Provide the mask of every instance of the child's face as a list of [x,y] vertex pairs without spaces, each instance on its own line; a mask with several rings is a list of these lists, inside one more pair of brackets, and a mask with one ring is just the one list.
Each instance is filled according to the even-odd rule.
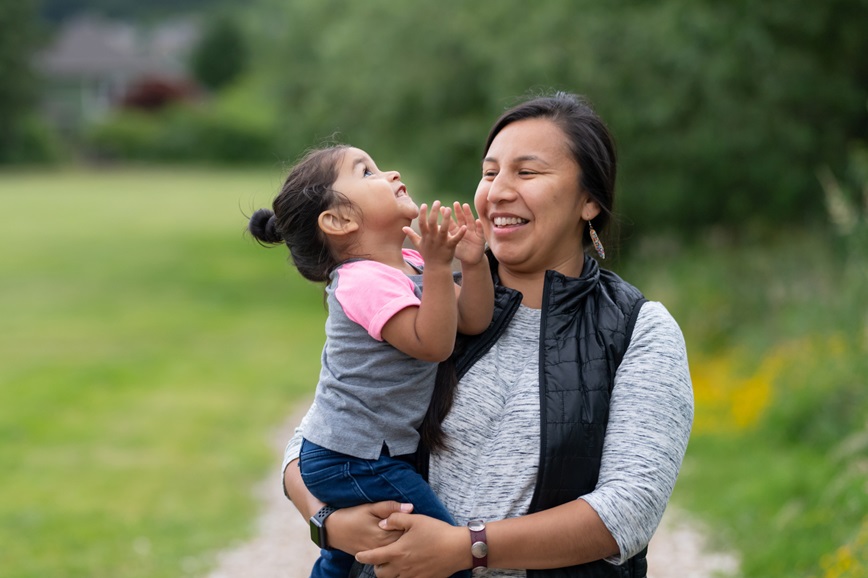
[[364,228],[379,227],[389,228],[394,227],[400,228],[407,225],[418,216],[418,208],[408,194],[405,186],[400,179],[400,174],[396,171],[381,172],[369,155],[362,150],[355,148],[348,148],[339,166],[338,177],[333,185],[334,189],[348,198],[362,216]]

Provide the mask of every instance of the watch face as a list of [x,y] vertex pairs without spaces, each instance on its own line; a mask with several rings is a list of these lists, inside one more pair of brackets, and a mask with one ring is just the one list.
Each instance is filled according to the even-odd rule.
[[312,519],[311,518],[310,529],[311,539],[317,546],[321,548],[323,547],[322,532],[321,526]]

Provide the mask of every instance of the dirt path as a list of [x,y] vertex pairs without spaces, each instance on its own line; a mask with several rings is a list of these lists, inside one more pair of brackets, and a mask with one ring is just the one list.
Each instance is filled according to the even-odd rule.
[[[310,540],[308,525],[283,495],[278,476],[274,475],[260,483],[254,490],[261,506],[256,535],[248,541],[218,554],[216,568],[207,578],[307,578],[318,551]],[[715,578],[732,574],[738,570],[738,559],[731,554],[711,552],[705,532],[682,512],[669,507],[649,548],[649,578]],[[303,403],[301,413],[293,416],[272,436],[275,455],[281,457],[285,444],[306,407]]]

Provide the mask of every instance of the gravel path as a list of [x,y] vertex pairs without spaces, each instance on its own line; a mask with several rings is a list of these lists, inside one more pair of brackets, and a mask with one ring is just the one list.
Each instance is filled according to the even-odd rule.
[[[218,554],[216,568],[207,578],[307,578],[311,567],[318,554],[318,549],[310,542],[308,525],[284,496],[279,485],[279,476],[275,474],[258,484],[254,491],[261,505],[261,514],[258,520],[256,535],[247,542],[239,544]],[[649,578],[716,578],[735,574],[738,570],[738,559],[733,554],[710,551],[706,534],[699,524],[682,512],[669,507],[660,527],[652,540],[649,550]],[[278,460],[282,457],[283,449],[295,426],[300,420],[307,406],[300,403],[301,410],[290,418],[272,437],[272,445]]]

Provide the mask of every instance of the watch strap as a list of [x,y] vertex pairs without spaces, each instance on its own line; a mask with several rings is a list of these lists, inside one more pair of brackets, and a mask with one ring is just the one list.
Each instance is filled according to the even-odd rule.
[[326,518],[338,509],[330,506],[323,506],[315,515],[310,518],[310,531],[312,541],[321,549],[328,549],[328,542],[324,523],[325,523]]
[[471,547],[471,551],[473,563],[472,569],[488,567],[488,549],[485,525],[482,520],[472,520],[467,524],[470,531]]

